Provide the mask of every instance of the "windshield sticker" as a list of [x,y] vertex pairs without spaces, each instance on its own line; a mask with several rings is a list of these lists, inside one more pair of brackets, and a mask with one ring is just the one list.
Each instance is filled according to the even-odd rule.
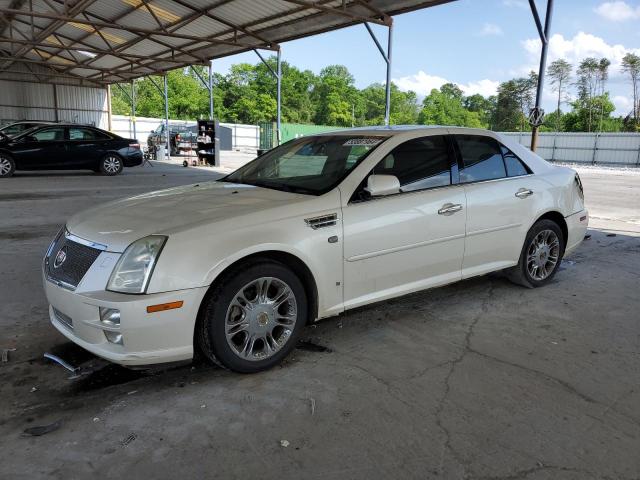
[[343,144],[343,146],[374,146],[380,143],[383,140],[380,138],[354,138],[350,139]]

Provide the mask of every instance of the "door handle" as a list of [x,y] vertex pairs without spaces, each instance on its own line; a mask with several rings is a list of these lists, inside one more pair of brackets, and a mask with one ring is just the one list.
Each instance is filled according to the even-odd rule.
[[463,208],[461,204],[457,204],[447,203],[441,207],[438,211],[439,216],[440,215],[447,215],[445,216],[451,215],[459,211]]
[[515,194],[516,197],[523,199],[533,194],[533,191],[529,189],[524,188],[520,188]]

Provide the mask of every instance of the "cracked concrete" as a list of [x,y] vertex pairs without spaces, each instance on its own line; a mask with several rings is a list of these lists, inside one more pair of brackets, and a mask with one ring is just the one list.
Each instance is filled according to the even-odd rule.
[[[49,325],[39,272],[41,257],[57,227],[73,212],[100,202],[145,191],[213,178],[211,172],[160,165],[155,168],[132,169],[116,179],[84,174],[22,174],[2,183],[0,233],[0,348],[17,348],[0,367],[0,478],[197,478],[442,479],[625,479],[640,479],[640,336],[638,282],[640,267],[640,175],[626,176],[617,173],[581,172],[589,207],[595,214],[589,238],[564,265],[551,286],[531,291],[514,285],[499,276],[486,276],[362,308],[306,329],[305,338],[331,348],[331,353],[297,350],[282,367],[249,377],[198,364],[150,372],[132,372],[99,361],[67,342]],[[40,359],[46,350],[59,353],[73,362],[94,366],[94,373],[78,380],[68,380],[65,370]],[[41,437],[25,437],[23,430],[61,420],[61,428]]]

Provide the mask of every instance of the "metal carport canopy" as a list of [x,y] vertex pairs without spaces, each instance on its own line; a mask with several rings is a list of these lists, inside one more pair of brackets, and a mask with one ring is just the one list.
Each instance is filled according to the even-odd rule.
[[[328,1],[276,0],[117,0],[106,1],[86,0],[0,0],[0,79],[33,81],[34,77],[43,82],[98,86],[126,82],[135,78],[157,74],[189,65],[206,64],[209,60],[257,49],[279,50],[280,43],[366,22],[391,26],[391,16],[449,2],[454,0],[332,0]],[[51,76],[42,73],[42,66],[51,69]]]

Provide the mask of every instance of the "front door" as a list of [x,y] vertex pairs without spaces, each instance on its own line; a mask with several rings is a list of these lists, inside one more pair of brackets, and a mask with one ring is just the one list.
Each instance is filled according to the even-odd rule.
[[454,158],[445,137],[434,135],[411,140],[399,145],[380,161],[370,174],[394,175],[400,180],[401,193],[368,199],[356,191],[351,201],[343,210],[344,246],[344,286],[345,308],[351,308],[374,301],[381,300],[460,279],[464,245],[466,206],[464,189],[456,184],[457,171]]
[[64,161],[66,157],[65,126],[52,126],[42,128],[26,136],[20,137],[12,150],[12,152],[22,169],[57,169]]

